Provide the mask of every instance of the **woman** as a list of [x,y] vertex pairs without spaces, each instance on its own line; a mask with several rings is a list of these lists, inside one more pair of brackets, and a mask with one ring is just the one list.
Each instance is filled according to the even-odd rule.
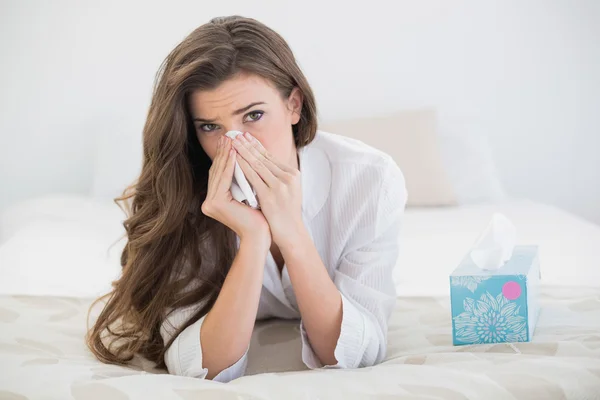
[[[144,164],[138,181],[116,201],[133,200],[125,225],[128,241],[121,258],[123,272],[87,339],[90,349],[102,362],[126,364],[137,353],[176,374],[226,382],[243,375],[255,320],[269,317],[300,319],[302,358],[307,367],[357,368],[382,362],[386,352],[387,323],[396,299],[391,275],[398,255],[398,235],[406,198],[403,174],[389,156],[354,140],[317,130],[315,98],[287,43],[277,33],[253,19],[235,16],[216,18],[195,30],[169,54],[159,75],[144,129]],[[256,192],[261,209],[254,209],[233,199],[230,190],[236,160]],[[233,140],[224,135],[232,129],[247,132]]]

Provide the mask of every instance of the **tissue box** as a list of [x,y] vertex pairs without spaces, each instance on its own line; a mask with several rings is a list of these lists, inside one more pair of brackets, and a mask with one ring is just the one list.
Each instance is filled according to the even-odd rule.
[[511,257],[499,270],[489,271],[481,269],[472,261],[469,253],[450,276],[453,345],[511,342],[523,342],[531,340],[539,314],[538,295],[540,272],[538,246],[515,246]]

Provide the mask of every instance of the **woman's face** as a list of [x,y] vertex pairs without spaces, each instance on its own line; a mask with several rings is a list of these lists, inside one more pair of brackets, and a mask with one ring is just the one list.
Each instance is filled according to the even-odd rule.
[[271,82],[257,75],[246,73],[241,73],[226,81],[213,90],[196,91],[190,97],[190,109],[197,137],[206,154],[213,160],[216,154],[218,139],[230,130],[249,132],[262,143],[265,148],[277,159],[287,164],[296,166],[296,149],[293,137],[292,126],[299,122],[302,103],[302,96],[298,88],[294,88],[288,99],[283,99]]

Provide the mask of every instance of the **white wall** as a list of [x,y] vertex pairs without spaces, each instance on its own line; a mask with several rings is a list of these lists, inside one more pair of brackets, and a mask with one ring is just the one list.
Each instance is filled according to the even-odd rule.
[[92,188],[94,151],[109,131],[131,127],[141,129],[157,68],[170,49],[195,27],[218,15],[239,14],[257,18],[282,34],[288,40],[316,93],[322,119],[328,119],[382,113],[403,108],[434,106],[451,122],[455,117],[463,118],[489,136],[502,181],[511,195],[542,201],[559,206],[600,223],[600,2],[594,0],[566,1],[369,1],[354,7],[347,2],[209,1],[134,2],[31,1],[7,0],[0,2],[0,209],[21,199],[53,191],[86,192]]

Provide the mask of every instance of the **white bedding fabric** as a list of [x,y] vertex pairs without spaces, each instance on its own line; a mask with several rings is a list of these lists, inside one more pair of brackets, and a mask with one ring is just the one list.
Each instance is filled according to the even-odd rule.
[[[387,358],[379,366],[354,370],[323,370],[305,371],[300,356],[300,337],[296,322],[273,321],[256,324],[250,349],[247,375],[228,384],[164,374],[143,363],[134,368],[105,365],[94,359],[84,345],[85,313],[91,299],[119,270],[117,253],[108,258],[103,249],[114,241],[114,224],[120,222],[116,214],[97,212],[87,199],[82,198],[79,211],[75,199],[69,203],[78,217],[53,215],[49,207],[36,218],[21,208],[21,216],[29,221],[19,226],[19,218],[12,218],[12,235],[0,249],[0,399],[194,399],[330,399],[396,398],[421,399],[600,399],[600,286],[600,271],[597,250],[600,246],[600,227],[552,207],[528,201],[454,208],[407,209],[401,238],[402,252],[394,274],[399,297],[390,322]],[[456,266],[495,211],[504,212],[518,228],[518,244],[539,244],[543,286],[541,292],[541,314],[531,343],[452,347],[448,287],[448,275]],[[23,294],[50,294],[54,296],[32,297]],[[61,292],[76,297],[57,297]],[[42,211],[34,202],[32,210]]]
[[539,245],[540,253],[540,269],[543,284],[575,286],[600,286],[600,226],[587,221],[555,207],[525,200],[519,201],[514,200],[503,203],[442,208],[407,209],[403,229],[400,238],[401,254],[394,272],[394,279],[399,296],[410,296],[449,295],[448,276],[468,252],[482,230],[487,226],[493,213],[500,212],[506,215],[515,225],[517,229],[516,244],[521,245]]
[[52,297],[0,296],[0,399],[148,400],[153,399],[255,399],[342,399],[448,399],[497,400],[538,399],[551,400],[600,399],[600,289],[545,287],[541,289],[541,312],[532,343],[461,346],[452,346],[449,297],[407,297],[398,299],[390,321],[387,356],[383,363],[373,367],[343,370],[327,369],[307,370],[301,360],[301,341],[297,322],[277,320],[258,323],[254,331],[249,351],[247,375],[225,384],[207,380],[164,374],[141,362],[134,368],[103,364],[94,359],[84,346],[85,313],[90,300]]
[[[449,295],[448,276],[468,251],[495,211],[506,214],[517,226],[517,244],[536,244],[540,246],[542,282],[546,284],[600,286],[600,226],[594,224],[555,207],[525,200],[519,201],[513,200],[504,203],[441,208],[407,208],[400,238],[401,253],[394,271],[394,281],[399,296]],[[58,195],[32,200],[8,209],[0,218],[0,294],[11,294],[92,297],[105,293],[120,273],[119,256],[126,240],[115,243],[123,233],[122,225],[123,213],[114,203],[97,201],[86,197]]]

